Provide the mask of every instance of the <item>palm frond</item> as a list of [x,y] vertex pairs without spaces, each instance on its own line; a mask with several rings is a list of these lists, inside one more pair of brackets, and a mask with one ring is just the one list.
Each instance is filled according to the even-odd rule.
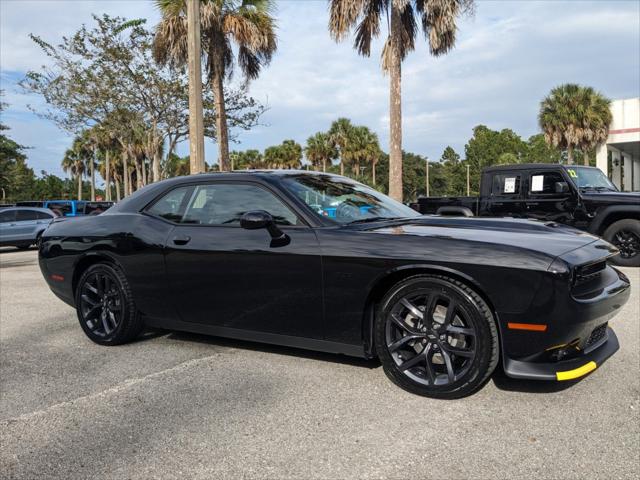
[[330,7],[329,28],[330,34],[335,41],[340,41],[347,37],[351,28],[356,25],[360,16],[363,15],[369,3],[369,0],[330,0]]
[[386,11],[387,3],[385,0],[371,0],[365,10],[364,15],[361,21],[357,26],[355,32],[354,48],[363,56],[369,56],[372,39],[378,37],[380,30],[380,23],[382,14]]
[[461,9],[470,2],[464,0],[419,0],[417,3],[417,8],[422,14],[422,24],[423,30],[428,40],[431,54],[435,56],[443,55],[453,48],[455,44],[457,27],[456,26],[456,21],[461,12]]

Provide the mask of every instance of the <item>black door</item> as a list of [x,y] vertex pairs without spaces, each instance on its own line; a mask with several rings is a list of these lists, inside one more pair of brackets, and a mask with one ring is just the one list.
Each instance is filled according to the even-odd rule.
[[491,189],[487,209],[491,216],[505,216],[520,217],[524,216],[524,203],[522,193],[523,175],[521,171],[515,171],[511,172],[501,172],[493,175],[491,181]]
[[567,224],[573,224],[574,220],[573,215],[576,205],[574,198],[574,194],[567,181],[560,170],[552,170],[530,171],[527,184],[526,202],[526,211],[528,217],[548,221],[556,221]]
[[[321,258],[315,233],[279,198],[264,186],[254,183],[218,182],[191,187],[177,208],[183,212],[172,232],[168,236],[165,255],[169,291],[176,309],[183,321],[214,326],[322,339],[323,302],[322,298]],[[250,210],[265,210],[273,216],[277,225],[290,239],[288,244],[273,245],[267,229],[247,230],[240,227],[240,216]]]

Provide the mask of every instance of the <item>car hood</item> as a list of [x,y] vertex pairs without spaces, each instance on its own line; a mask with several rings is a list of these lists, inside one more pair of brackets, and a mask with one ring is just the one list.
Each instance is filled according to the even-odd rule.
[[603,192],[583,191],[581,194],[582,198],[595,202],[617,204],[632,204],[636,205],[640,204],[640,192]]
[[[364,229],[370,232],[382,234],[416,236],[423,237],[444,238],[520,248],[538,252],[554,258],[590,244],[599,240],[596,236],[587,233],[558,223],[519,219],[506,218],[450,217],[426,216],[371,224],[365,224]],[[603,252],[603,256],[616,251],[614,246],[610,252]]]

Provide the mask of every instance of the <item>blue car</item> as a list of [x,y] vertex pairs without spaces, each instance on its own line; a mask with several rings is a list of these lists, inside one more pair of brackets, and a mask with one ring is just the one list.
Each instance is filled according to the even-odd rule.
[[29,207],[13,207],[0,210],[0,246],[15,246],[21,249],[28,249],[32,244],[37,244],[43,232],[57,215],[51,210],[43,208]]
[[46,200],[42,201],[25,201],[17,202],[16,206],[47,208],[55,212],[58,216],[73,217],[85,215],[95,215],[103,212],[111,207],[115,203],[110,201],[93,201],[71,200]]

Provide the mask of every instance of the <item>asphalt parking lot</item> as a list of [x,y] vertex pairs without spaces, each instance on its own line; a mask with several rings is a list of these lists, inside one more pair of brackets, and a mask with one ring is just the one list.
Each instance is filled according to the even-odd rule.
[[188,334],[152,332],[133,344],[119,347],[101,347],[90,342],[79,328],[74,311],[51,294],[40,275],[35,251],[20,252],[10,249],[0,250],[0,375],[0,478],[504,478],[638,478],[640,474],[640,271],[626,268],[633,284],[632,299],[612,323],[622,347],[614,357],[581,382],[560,384],[516,381],[505,378],[499,371],[479,393],[459,401],[433,401],[404,392],[389,382],[376,362]]

